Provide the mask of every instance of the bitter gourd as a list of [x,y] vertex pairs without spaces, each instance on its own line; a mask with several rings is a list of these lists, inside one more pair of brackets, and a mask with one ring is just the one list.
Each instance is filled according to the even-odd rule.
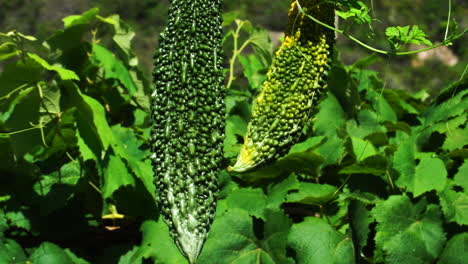
[[[254,102],[252,114],[242,148],[235,165],[228,169],[240,172],[245,171],[278,158],[287,153],[292,145],[296,142],[320,93],[326,86],[325,78],[330,67],[330,61],[334,39],[334,32],[314,22],[299,11],[296,0],[292,0],[288,16],[288,23],[284,40],[276,53],[273,61],[267,73],[267,77],[258,96]],[[334,25],[334,5],[320,0],[299,0],[300,7],[308,14],[329,25]]]
[[224,120],[225,116],[222,65],[222,21],[220,0],[171,0],[169,8],[167,25],[160,35],[159,47],[154,58],[155,67],[153,71],[154,89],[152,96],[152,125],[151,129],[152,159],[157,190],[158,203],[171,234],[180,250],[193,264],[201,250],[215,212],[217,192],[217,174],[220,168],[223,156]]

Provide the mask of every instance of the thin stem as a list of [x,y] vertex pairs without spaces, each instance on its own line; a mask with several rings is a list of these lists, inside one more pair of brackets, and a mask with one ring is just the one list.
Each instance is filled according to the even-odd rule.
[[448,10],[448,14],[447,23],[446,30],[444,38],[444,42],[447,39],[448,35],[449,28],[451,15],[451,0],[448,0],[449,5]]

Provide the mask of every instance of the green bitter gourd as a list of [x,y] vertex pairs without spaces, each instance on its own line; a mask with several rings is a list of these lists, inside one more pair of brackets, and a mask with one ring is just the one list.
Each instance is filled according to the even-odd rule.
[[[296,142],[320,93],[326,86],[326,76],[330,66],[330,61],[334,39],[334,32],[312,21],[299,11],[296,0],[292,0],[288,16],[288,23],[283,43],[275,54],[275,57],[267,73],[267,77],[258,96],[254,102],[252,114],[242,148],[235,165],[228,169],[235,171],[242,172],[278,158],[287,153],[292,145]],[[329,25],[334,25],[334,5],[320,0],[299,0],[300,5],[306,13]]]
[[155,89],[152,95],[152,126],[151,130],[152,152],[152,159],[157,190],[158,203],[171,234],[182,253],[187,257],[190,263],[194,263],[200,252],[207,234],[215,212],[217,191],[217,174],[220,169],[223,156],[224,120],[225,116],[222,65],[222,21],[220,0],[171,0],[168,15],[168,24],[160,36],[159,48],[155,55],[153,76]]

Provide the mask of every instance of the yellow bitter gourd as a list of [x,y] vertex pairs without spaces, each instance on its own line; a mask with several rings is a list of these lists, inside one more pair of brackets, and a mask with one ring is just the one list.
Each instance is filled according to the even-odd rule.
[[195,263],[206,238],[215,212],[217,192],[217,175],[222,166],[225,110],[222,65],[222,29],[221,4],[220,0],[171,0],[169,9],[168,24],[161,34],[159,48],[155,56],[153,76],[155,89],[152,95],[152,126],[151,130],[152,158],[159,206],[172,236],[182,253],[188,258],[190,263]]
[[[228,169],[235,171],[242,172],[278,158],[287,153],[292,145],[296,142],[320,93],[326,86],[325,78],[330,67],[330,61],[334,39],[334,32],[314,22],[299,11],[296,0],[292,0],[291,7],[288,14],[288,23],[284,41],[276,53],[272,64],[267,74],[267,80],[263,83],[261,91],[254,102],[252,116],[242,148],[235,165]],[[320,0],[299,0],[300,5],[306,13],[329,25],[334,25],[334,5]]]

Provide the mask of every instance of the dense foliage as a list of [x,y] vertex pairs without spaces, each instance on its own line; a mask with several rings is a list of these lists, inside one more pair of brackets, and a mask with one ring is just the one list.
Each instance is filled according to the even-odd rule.
[[[386,75],[367,69],[379,57],[369,56],[347,66],[341,62],[339,52],[335,50],[326,94],[313,113],[299,140],[286,155],[270,165],[241,174],[222,171],[218,175],[220,190],[215,219],[198,263],[347,263],[417,263],[458,264],[467,259],[468,191],[468,78],[462,76],[431,99],[422,88],[418,93],[385,89]],[[141,72],[138,60],[130,47],[134,32],[117,16],[101,17],[95,8],[83,14],[64,18],[64,27],[42,41],[14,31],[0,34],[0,57],[3,69],[0,75],[0,257],[0,263],[187,263],[170,236],[168,227],[161,219],[156,205],[150,156],[149,96],[153,88]],[[240,150],[250,117],[253,99],[257,94],[272,60],[273,48],[266,31],[227,13],[224,25],[230,29],[224,40],[226,46],[234,47],[234,57],[239,60],[243,75],[229,81],[226,100],[226,121],[224,149],[226,164],[233,164]],[[239,48],[251,45],[253,53]]]

